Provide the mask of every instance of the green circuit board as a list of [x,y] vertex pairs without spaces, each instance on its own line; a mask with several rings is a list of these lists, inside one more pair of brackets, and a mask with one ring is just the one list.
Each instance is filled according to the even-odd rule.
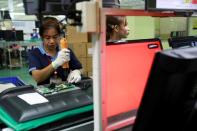
[[67,83],[66,84],[64,83],[62,84],[57,84],[59,85],[55,84],[52,84],[39,86],[36,88],[38,92],[44,95],[48,95],[57,93],[62,92],[69,91],[71,89],[75,88],[75,85]]

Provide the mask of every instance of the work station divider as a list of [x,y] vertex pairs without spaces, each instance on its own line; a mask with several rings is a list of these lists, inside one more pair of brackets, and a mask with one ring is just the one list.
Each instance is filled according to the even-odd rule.
[[135,119],[135,115],[139,106],[140,102],[142,96],[152,63],[155,53],[162,49],[160,40],[158,39],[130,40],[126,42],[114,43],[106,43],[106,16],[109,15],[137,16],[175,16],[171,13],[151,12],[147,12],[143,10],[114,9],[103,8],[101,11],[101,36],[100,40],[102,44],[100,50],[100,61],[101,69],[100,73],[101,83],[101,96],[100,100],[101,104],[101,119],[102,130],[105,131],[120,129],[122,127],[133,124]]

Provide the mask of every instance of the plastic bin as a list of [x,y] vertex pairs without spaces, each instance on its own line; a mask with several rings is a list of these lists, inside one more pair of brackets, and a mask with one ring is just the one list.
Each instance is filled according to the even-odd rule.
[[3,77],[1,78],[0,79],[0,83],[11,83],[15,85],[16,86],[22,86],[26,84],[18,77]]
[[[0,79],[0,84],[3,83],[11,83],[15,85],[16,86],[22,86],[26,84],[18,77],[3,77],[1,78]],[[0,124],[2,124],[2,122],[0,119]]]

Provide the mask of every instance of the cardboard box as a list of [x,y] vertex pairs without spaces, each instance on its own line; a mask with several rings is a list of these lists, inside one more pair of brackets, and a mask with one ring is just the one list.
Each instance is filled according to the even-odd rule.
[[87,76],[90,77],[94,76],[93,75],[93,73],[91,72],[87,72]]
[[84,72],[87,72],[87,59],[82,57],[81,57],[77,59],[81,62],[83,69]]
[[92,57],[88,57],[87,60],[87,70],[88,72],[92,72]]
[[82,57],[87,57],[87,54],[86,43],[69,43],[69,48],[72,49],[77,58]]
[[77,32],[76,27],[72,26],[67,26],[67,31],[66,36],[68,43],[75,43],[84,42],[88,42],[88,33],[85,33]]
[[83,71],[82,75],[85,77],[89,76],[88,75],[88,72],[87,71]]
[[88,43],[86,44],[87,46],[87,57],[92,57],[93,53],[92,43]]

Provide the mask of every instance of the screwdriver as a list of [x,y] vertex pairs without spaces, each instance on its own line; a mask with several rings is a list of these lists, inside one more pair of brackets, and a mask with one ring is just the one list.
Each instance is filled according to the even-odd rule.
[[[60,39],[60,47],[61,49],[68,48],[68,44],[66,38],[65,39],[64,37]],[[69,68],[69,64],[70,63],[66,62],[62,65],[62,68],[66,69],[64,68]]]

